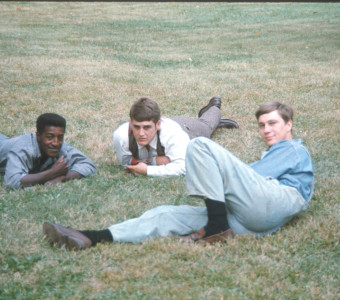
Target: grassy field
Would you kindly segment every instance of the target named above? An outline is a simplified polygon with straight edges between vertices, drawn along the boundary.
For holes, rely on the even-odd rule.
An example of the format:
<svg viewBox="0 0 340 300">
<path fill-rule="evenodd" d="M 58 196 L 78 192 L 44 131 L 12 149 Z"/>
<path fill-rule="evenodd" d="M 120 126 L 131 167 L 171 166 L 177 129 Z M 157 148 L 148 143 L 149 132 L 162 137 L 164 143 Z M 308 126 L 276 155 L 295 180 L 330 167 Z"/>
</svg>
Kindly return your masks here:
<svg viewBox="0 0 340 300">
<path fill-rule="evenodd" d="M 340 5 L 336 3 L 260 4 L 196 3 L 154 3 L 0 2 L 0 101 L 1 133 L 12 136 L 34 131 L 36 117 L 43 112 L 57 112 L 68 120 L 66 141 L 81 150 L 94 160 L 99 170 L 95 177 L 69 182 L 54 188 L 38 186 L 28 190 L 8 190 L 0 183 L 0 299 L 336 299 L 340 297 L 339 258 L 340 112 Z M 258 134 L 254 113 L 259 104 L 269 100 L 277 100 L 291 104 L 295 109 L 294 136 L 303 139 L 313 158 L 316 177 L 316 187 L 310 210 L 296 218 L 274 235 L 257 239 L 252 236 L 237 237 L 224 245 L 207 246 L 180 244 L 175 237 L 150 241 L 140 244 L 106 244 L 78 252 L 50 247 L 43 238 L 42 225 L 45 220 L 81 229 L 103 229 L 114 223 L 139 215 L 146 210 L 160 204 L 183 204 L 202 205 L 201 200 L 186 197 L 185 177 L 169 178 L 134 177 L 125 173 L 117 163 L 111 136 L 114 129 L 127 118 L 131 104 L 140 97 L 147 96 L 157 100 L 165 116 L 185 115 L 195 117 L 202 106 L 214 95 L 222 96 L 222 116 L 236 120 L 241 127 L 237 130 L 218 129 L 212 138 L 247 162 L 255 161 L 265 149 Z"/>
</svg>

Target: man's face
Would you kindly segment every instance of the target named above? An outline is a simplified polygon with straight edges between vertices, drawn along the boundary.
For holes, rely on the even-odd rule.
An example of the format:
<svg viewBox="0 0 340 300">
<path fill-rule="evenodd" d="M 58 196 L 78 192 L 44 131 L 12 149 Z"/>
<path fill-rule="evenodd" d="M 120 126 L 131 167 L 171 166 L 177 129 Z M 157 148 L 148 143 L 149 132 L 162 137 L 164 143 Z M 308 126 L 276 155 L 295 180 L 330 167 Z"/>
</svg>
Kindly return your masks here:
<svg viewBox="0 0 340 300">
<path fill-rule="evenodd" d="M 142 146 L 145 146 L 149 144 L 155 136 L 160 128 L 160 119 L 156 124 L 152 121 L 145 121 L 139 122 L 135 120 L 131 120 L 130 123 L 130 127 L 135 138 L 138 144 Z"/>
<path fill-rule="evenodd" d="M 42 134 L 36 133 L 38 143 L 41 154 L 44 157 L 57 157 L 60 151 L 62 144 L 63 144 L 64 136 L 65 129 L 63 127 L 45 126 L 44 130 Z"/>
<path fill-rule="evenodd" d="M 260 131 L 260 134 L 264 142 L 269 146 L 271 146 L 282 140 L 291 140 L 292 138 L 291 134 L 292 124 L 292 120 L 288 120 L 287 124 L 279 114 L 277 110 L 270 113 L 261 115 L 259 118 L 258 123 Z"/>
</svg>

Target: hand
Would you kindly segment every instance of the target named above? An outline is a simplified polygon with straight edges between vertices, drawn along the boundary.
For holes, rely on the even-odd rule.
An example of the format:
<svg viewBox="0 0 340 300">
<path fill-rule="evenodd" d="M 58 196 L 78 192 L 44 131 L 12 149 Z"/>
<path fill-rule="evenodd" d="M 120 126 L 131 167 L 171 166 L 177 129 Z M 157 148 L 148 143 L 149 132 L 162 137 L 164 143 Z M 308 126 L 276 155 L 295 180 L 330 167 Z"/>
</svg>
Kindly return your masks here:
<svg viewBox="0 0 340 300">
<path fill-rule="evenodd" d="M 127 165 L 126 168 L 129 171 L 127 172 L 131 172 L 137 175 L 147 175 L 147 164 L 146 164 L 142 162 L 137 163 L 139 164 L 133 165 Z"/>
<path fill-rule="evenodd" d="M 169 158 L 166 156 L 157 156 L 156 159 L 156 165 L 165 165 L 170 163 L 171 162 Z"/>
<path fill-rule="evenodd" d="M 65 175 L 67 176 L 60 176 L 46 182 L 45 185 L 52 186 L 56 185 L 60 183 L 75 179 L 78 179 L 84 177 L 79 173 L 74 171 L 70 171 Z"/>
<path fill-rule="evenodd" d="M 57 177 L 51 180 L 47 181 L 44 185 L 49 186 L 54 186 L 59 184 L 63 182 L 64 180 L 64 176 L 60 176 L 58 177 Z"/>
<path fill-rule="evenodd" d="M 52 166 L 51 168 L 46 170 L 39 173 L 29 174 L 26 175 L 21 179 L 20 184 L 22 187 L 31 186 L 38 184 L 56 185 L 57 184 L 64 181 L 68 172 L 68 160 L 66 159 L 63 156 L 57 160 Z"/>
<path fill-rule="evenodd" d="M 65 176 L 67 174 L 68 170 L 68 160 L 62 156 L 53 164 L 53 165 L 51 168 L 51 172 L 54 176 L 53 177 Z"/>
</svg>

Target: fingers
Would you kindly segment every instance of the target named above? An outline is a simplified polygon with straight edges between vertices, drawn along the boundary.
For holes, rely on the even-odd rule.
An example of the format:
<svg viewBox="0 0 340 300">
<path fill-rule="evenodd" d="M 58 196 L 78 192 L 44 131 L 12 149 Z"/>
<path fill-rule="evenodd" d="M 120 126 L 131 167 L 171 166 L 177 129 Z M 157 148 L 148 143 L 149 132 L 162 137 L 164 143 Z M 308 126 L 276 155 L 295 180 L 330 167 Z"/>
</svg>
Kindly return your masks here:
<svg viewBox="0 0 340 300">
<path fill-rule="evenodd" d="M 136 176 L 139 175 L 140 175 L 138 171 L 138 170 L 135 169 L 136 165 L 127 165 L 125 171 L 125 172 Z"/>
<path fill-rule="evenodd" d="M 144 175 L 146 175 L 147 171 L 147 165 L 145 163 L 141 162 L 136 165 L 128 165 L 127 164 L 126 169 L 132 172 Z"/>
<path fill-rule="evenodd" d="M 63 155 L 56 161 L 59 163 L 67 164 L 68 161 L 67 158 L 66 159 Z"/>
</svg>

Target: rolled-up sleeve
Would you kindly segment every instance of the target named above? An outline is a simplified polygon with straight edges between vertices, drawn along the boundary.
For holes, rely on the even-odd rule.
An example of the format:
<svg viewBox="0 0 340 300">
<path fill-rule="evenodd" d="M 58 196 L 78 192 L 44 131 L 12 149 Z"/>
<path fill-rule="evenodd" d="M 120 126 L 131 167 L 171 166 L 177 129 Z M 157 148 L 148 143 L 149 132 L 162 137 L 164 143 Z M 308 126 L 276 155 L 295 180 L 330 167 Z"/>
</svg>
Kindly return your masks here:
<svg viewBox="0 0 340 300">
<path fill-rule="evenodd" d="M 80 151 L 77 149 L 70 146 L 65 143 L 64 142 L 63 148 L 64 148 L 62 152 L 66 151 L 66 156 L 68 160 L 69 167 L 69 171 L 74 171 L 80 174 L 85 177 L 87 177 L 95 174 L 97 170 L 95 165 L 94 162 L 85 155 Z"/>
</svg>

